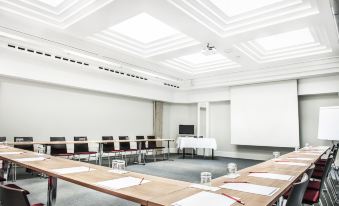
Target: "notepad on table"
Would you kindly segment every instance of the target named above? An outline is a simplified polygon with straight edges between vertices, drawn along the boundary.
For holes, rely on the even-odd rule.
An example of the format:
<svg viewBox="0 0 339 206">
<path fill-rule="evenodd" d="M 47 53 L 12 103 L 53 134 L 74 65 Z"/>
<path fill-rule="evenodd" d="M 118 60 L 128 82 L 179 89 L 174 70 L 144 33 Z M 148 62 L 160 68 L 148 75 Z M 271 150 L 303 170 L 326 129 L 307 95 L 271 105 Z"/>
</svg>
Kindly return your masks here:
<svg viewBox="0 0 339 206">
<path fill-rule="evenodd" d="M 308 158 L 296 157 L 290 157 L 287 159 L 296 160 L 303 160 L 307 161 L 312 160 L 312 158 Z"/>
<path fill-rule="evenodd" d="M 209 191 L 213 191 L 214 192 L 220 189 L 219 187 L 213 187 L 205 185 L 199 184 L 191 184 L 190 186 L 191 188 L 195 188 Z"/>
<path fill-rule="evenodd" d="M 54 169 L 50 171 L 57 173 L 58 174 L 68 174 L 77 173 L 93 171 L 96 169 L 88 167 L 82 166 L 78 166 L 80 167 L 72 167 L 66 168 Z"/>
<path fill-rule="evenodd" d="M 141 178 L 129 177 L 122 177 L 124 178 L 120 178 L 112 180 L 104 181 L 96 183 L 97 186 L 112 190 L 116 190 L 129 187 L 139 185 L 141 181 L 142 183 L 140 184 L 144 184 L 150 182 L 149 180 L 142 180 Z"/>
<path fill-rule="evenodd" d="M 42 157 L 33 157 L 29 158 L 23 158 L 13 159 L 16 161 L 22 162 L 26 162 L 41 161 L 46 160 L 46 158 Z"/>
<path fill-rule="evenodd" d="M 236 201 L 232 199 L 222 195 L 204 191 L 198 193 L 183 199 L 172 204 L 172 206 L 205 206 L 209 205 L 214 206 L 229 206 L 235 203 Z"/>
<path fill-rule="evenodd" d="M 306 166 L 309 164 L 294 162 L 275 162 L 275 164 L 285 165 L 298 166 Z"/>
<path fill-rule="evenodd" d="M 227 183 L 219 187 L 221 187 L 222 188 L 235 190 L 245 192 L 262 195 L 268 196 L 272 196 L 273 194 L 279 190 L 279 188 L 259 185 L 247 183 Z"/>
<path fill-rule="evenodd" d="M 23 154 L 23 152 L 0 152 L 0 155 L 14 155 Z"/>
<path fill-rule="evenodd" d="M 268 173 L 252 173 L 247 176 L 250 176 L 262 178 L 273 179 L 280 180 L 284 180 L 289 181 L 293 179 L 294 177 L 295 176 L 287 175 L 280 174 Z"/>
</svg>

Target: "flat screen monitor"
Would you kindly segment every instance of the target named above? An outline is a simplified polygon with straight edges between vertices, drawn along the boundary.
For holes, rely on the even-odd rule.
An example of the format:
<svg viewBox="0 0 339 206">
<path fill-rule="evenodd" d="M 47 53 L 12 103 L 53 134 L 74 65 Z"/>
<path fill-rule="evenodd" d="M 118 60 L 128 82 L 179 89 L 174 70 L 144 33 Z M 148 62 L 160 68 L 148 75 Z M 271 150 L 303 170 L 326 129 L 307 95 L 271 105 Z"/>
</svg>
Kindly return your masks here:
<svg viewBox="0 0 339 206">
<path fill-rule="evenodd" d="M 194 125 L 179 125 L 179 134 L 194 134 Z"/>
</svg>

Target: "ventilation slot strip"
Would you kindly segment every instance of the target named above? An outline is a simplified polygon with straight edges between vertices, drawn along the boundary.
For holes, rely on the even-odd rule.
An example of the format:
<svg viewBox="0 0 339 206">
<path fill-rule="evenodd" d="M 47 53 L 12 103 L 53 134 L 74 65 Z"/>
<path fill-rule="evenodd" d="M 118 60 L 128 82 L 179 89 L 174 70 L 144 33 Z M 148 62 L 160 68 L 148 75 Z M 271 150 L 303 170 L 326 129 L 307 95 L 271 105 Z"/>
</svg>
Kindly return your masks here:
<svg viewBox="0 0 339 206">
<path fill-rule="evenodd" d="M 166 86 L 167 86 L 175 88 L 181 88 L 179 86 L 167 83 L 162 83 Z"/>
<path fill-rule="evenodd" d="M 66 57 L 59 56 L 44 52 L 26 48 L 21 46 L 17 46 L 12 44 L 8 44 L 8 47 L 11 48 L 15 49 L 17 48 L 18 50 L 25 51 L 31 53 L 32 53 L 43 56 L 41 55 L 43 55 L 47 57 L 53 57 L 58 60 L 61 60 L 69 62 L 86 66 L 89 66 L 89 63 L 84 62 L 76 60 L 70 59 Z"/>
<path fill-rule="evenodd" d="M 141 76 L 133 74 L 123 72 L 118 70 L 112 69 L 105 67 L 99 66 L 98 69 L 101 70 L 113 73 L 119 75 L 127 76 L 128 77 L 138 79 L 144 80 L 148 80 L 148 78 Z"/>
</svg>

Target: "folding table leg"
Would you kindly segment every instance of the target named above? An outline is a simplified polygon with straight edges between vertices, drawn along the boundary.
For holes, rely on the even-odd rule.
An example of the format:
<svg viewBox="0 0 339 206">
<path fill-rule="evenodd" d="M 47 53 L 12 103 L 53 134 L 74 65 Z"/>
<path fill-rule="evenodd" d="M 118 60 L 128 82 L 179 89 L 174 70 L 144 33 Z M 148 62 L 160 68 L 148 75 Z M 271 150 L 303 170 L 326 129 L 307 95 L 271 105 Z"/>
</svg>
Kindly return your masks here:
<svg viewBox="0 0 339 206">
<path fill-rule="evenodd" d="M 55 206 L 56 202 L 57 190 L 57 178 L 55 177 L 49 176 L 48 179 L 48 187 L 47 202 L 47 206 Z"/>
</svg>

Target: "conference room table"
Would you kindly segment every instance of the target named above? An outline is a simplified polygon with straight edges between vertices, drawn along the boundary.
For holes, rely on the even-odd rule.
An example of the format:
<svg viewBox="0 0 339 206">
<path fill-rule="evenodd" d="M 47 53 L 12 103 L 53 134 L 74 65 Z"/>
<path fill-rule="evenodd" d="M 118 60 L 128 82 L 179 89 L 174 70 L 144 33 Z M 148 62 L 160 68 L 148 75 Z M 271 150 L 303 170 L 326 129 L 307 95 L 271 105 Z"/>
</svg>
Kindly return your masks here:
<svg viewBox="0 0 339 206">
<path fill-rule="evenodd" d="M 15 146 L 16 145 L 32 145 L 30 144 L 37 145 L 42 145 L 45 155 L 47 151 L 48 146 L 62 144 L 82 144 L 86 143 L 91 144 L 98 144 L 98 155 L 99 165 L 102 165 L 103 149 L 103 145 L 109 143 L 133 142 L 137 142 L 138 159 L 138 163 L 141 164 L 141 154 L 142 156 L 141 149 L 141 143 L 144 142 L 150 141 L 163 142 L 167 142 L 167 159 L 170 160 L 170 142 L 172 141 L 176 141 L 173 139 L 166 139 L 156 138 L 158 139 L 154 139 L 148 140 L 149 139 L 139 140 L 135 139 L 127 140 L 96 140 L 76 141 L 46 141 L 18 142 L 6 142 L 6 144 Z"/>
<path fill-rule="evenodd" d="M 0 159 L 3 160 L 3 174 L 6 179 L 6 172 L 10 162 L 47 175 L 48 177 L 47 206 L 54 206 L 56 201 L 57 185 L 57 179 L 60 179 L 95 190 L 128 200 L 146 206 L 169 206 L 183 199 L 205 190 L 194 187 L 188 182 L 181 181 L 133 172 L 122 174 L 113 173 L 110 168 L 71 160 L 57 157 L 53 157 L 49 155 L 36 153 L 15 148 L 8 146 L 0 146 Z M 304 150 L 296 152 L 292 152 L 282 156 L 278 159 L 273 159 L 238 171 L 239 177 L 235 179 L 230 179 L 225 176 L 218 177 L 212 180 L 212 186 L 219 187 L 224 184 L 224 181 L 245 181 L 250 183 L 279 188 L 275 193 L 269 196 L 261 195 L 235 190 L 219 188 L 219 190 L 212 192 L 218 194 L 225 193 L 232 196 L 240 198 L 247 206 L 267 206 L 271 205 L 275 202 L 292 186 L 293 182 L 297 181 L 309 167 L 313 163 L 319 159 L 328 149 L 328 147 L 313 148 L 310 150 Z M 146 180 L 144 184 L 140 184 L 120 189 L 112 189 L 98 185 L 99 182 L 118 179 L 124 177 L 132 177 Z M 269 179 L 250 176 L 248 175 L 253 172 L 266 172 L 290 175 L 294 177 L 288 181 L 284 180 Z M 85 167 L 86 171 L 69 174 L 61 174 L 56 172 L 55 169 L 70 168 Z M 36 161 L 23 161 L 19 158 L 43 158 Z M 289 161 L 304 164 L 300 166 L 284 164 L 279 163 L 289 163 Z M 234 206 L 240 205 L 238 202 L 231 205 Z"/>
</svg>

